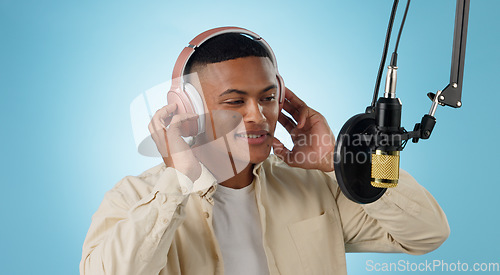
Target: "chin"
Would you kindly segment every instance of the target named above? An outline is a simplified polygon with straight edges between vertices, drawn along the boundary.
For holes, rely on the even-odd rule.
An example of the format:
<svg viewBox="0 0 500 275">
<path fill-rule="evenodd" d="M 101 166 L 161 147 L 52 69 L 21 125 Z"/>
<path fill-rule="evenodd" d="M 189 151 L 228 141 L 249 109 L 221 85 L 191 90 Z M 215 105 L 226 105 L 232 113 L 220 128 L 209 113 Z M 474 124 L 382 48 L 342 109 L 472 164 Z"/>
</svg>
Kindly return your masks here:
<svg viewBox="0 0 500 275">
<path fill-rule="evenodd" d="M 227 141 L 233 160 L 234 160 L 240 163 L 240 165 L 247 164 L 256 164 L 266 160 L 270 153 L 272 145 L 272 135 L 268 134 L 265 138 L 259 138 L 254 140 L 250 140 L 246 138 L 239 137 L 235 135 L 233 136 L 228 136 Z"/>
<path fill-rule="evenodd" d="M 270 151 L 270 145 L 269 147 L 259 148 L 249 148 L 248 147 L 249 151 L 246 151 L 232 152 L 232 156 L 235 161 L 253 164 L 257 164 L 263 162 L 269 157 L 271 149 Z"/>
<path fill-rule="evenodd" d="M 269 150 L 265 153 L 260 154 L 253 156 L 251 155 L 250 159 L 250 163 L 255 164 L 256 164 L 260 163 L 264 161 L 268 158 L 270 154 L 270 150 Z"/>
</svg>

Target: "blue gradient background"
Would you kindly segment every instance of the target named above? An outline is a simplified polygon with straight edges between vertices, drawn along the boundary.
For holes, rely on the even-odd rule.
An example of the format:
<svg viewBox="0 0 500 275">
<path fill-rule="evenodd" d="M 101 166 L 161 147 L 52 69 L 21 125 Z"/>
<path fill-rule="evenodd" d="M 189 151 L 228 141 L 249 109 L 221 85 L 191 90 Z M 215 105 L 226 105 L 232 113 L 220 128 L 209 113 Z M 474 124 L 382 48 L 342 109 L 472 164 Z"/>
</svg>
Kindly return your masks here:
<svg viewBox="0 0 500 275">
<path fill-rule="evenodd" d="M 328 119 L 336 135 L 347 119 L 360 112 L 370 103 L 392 1 L 388 0 L 340 1 L 212 1 L 208 2 L 184 1 L 26 1 L 0 0 L 0 60 L 1 180 L 0 274 L 77 274 L 82 245 L 91 220 L 106 191 L 125 175 L 137 175 L 161 160 L 141 156 L 136 152 L 129 116 L 129 104 L 140 93 L 168 79 L 177 55 L 192 37 L 209 28 L 228 25 L 245 27 L 263 36 L 274 49 L 287 86 Z M 382 263 L 403 260 L 417 263 L 438 260 L 451 263 L 500 262 L 499 203 L 500 182 L 497 177 L 500 151 L 497 144 L 499 95 L 498 91 L 499 27 L 500 0 L 475 0 L 471 2 L 462 109 L 439 108 L 436 114 L 438 121 L 431 140 L 408 145 L 402 155 L 402 167 L 408 171 L 435 196 L 447 214 L 451 228 L 451 236 L 438 250 L 423 256 L 396 254 L 347 254 L 349 274 L 365 274 L 367 259 Z M 455 8 L 455 0 L 419 0 L 412 3 L 399 50 L 398 94 L 404 103 L 403 124 L 409 130 L 429 110 L 430 102 L 424 94 L 443 88 L 448 83 Z M 400 22 L 405 1 L 401 1 L 396 24 Z"/>
</svg>

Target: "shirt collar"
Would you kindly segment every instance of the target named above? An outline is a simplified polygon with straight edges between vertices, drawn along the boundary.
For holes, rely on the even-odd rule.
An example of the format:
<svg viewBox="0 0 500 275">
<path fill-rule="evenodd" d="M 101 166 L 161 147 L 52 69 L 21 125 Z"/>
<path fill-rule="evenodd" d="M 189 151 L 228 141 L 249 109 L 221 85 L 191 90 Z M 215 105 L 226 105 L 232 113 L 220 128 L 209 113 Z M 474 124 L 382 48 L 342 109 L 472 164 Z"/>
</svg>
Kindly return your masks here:
<svg viewBox="0 0 500 275">
<path fill-rule="evenodd" d="M 207 199 L 211 199 L 216 190 L 217 186 L 218 185 L 214 185 L 206 189 L 198 191 L 198 195 L 201 197 L 206 197 Z M 264 162 L 261 162 L 253 166 L 253 173 L 256 178 L 259 178 L 260 176 L 263 163 Z"/>
</svg>

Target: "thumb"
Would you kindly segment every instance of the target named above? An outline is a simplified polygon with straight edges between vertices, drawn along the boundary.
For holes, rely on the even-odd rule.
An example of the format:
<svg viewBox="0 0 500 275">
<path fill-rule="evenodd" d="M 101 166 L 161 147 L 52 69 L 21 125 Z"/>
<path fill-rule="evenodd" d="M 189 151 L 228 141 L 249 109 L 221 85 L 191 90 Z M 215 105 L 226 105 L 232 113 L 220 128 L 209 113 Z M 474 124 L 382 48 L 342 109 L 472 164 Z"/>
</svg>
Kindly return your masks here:
<svg viewBox="0 0 500 275">
<path fill-rule="evenodd" d="M 291 151 L 286 148 L 283 143 L 279 141 L 276 137 L 273 137 L 273 151 L 276 156 L 277 156 L 286 163 L 288 164 L 290 163 L 288 163 L 290 159 L 289 157 L 291 153 Z"/>
</svg>

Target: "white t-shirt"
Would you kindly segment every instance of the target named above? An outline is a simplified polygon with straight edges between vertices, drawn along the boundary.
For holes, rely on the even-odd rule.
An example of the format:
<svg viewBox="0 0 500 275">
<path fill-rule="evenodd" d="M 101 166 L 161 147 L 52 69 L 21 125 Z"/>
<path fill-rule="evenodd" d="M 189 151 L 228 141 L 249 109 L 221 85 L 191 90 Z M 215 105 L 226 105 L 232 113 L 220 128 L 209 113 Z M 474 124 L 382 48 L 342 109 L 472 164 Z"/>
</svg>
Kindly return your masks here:
<svg viewBox="0 0 500 275">
<path fill-rule="evenodd" d="M 215 202 L 213 210 L 213 225 L 216 236 L 220 246 L 224 264 L 225 275 L 264 275 L 269 274 L 267 262 L 263 246 L 261 225 L 255 196 L 254 183 L 240 189 L 234 189 L 218 185 L 213 196 Z"/>
</svg>

